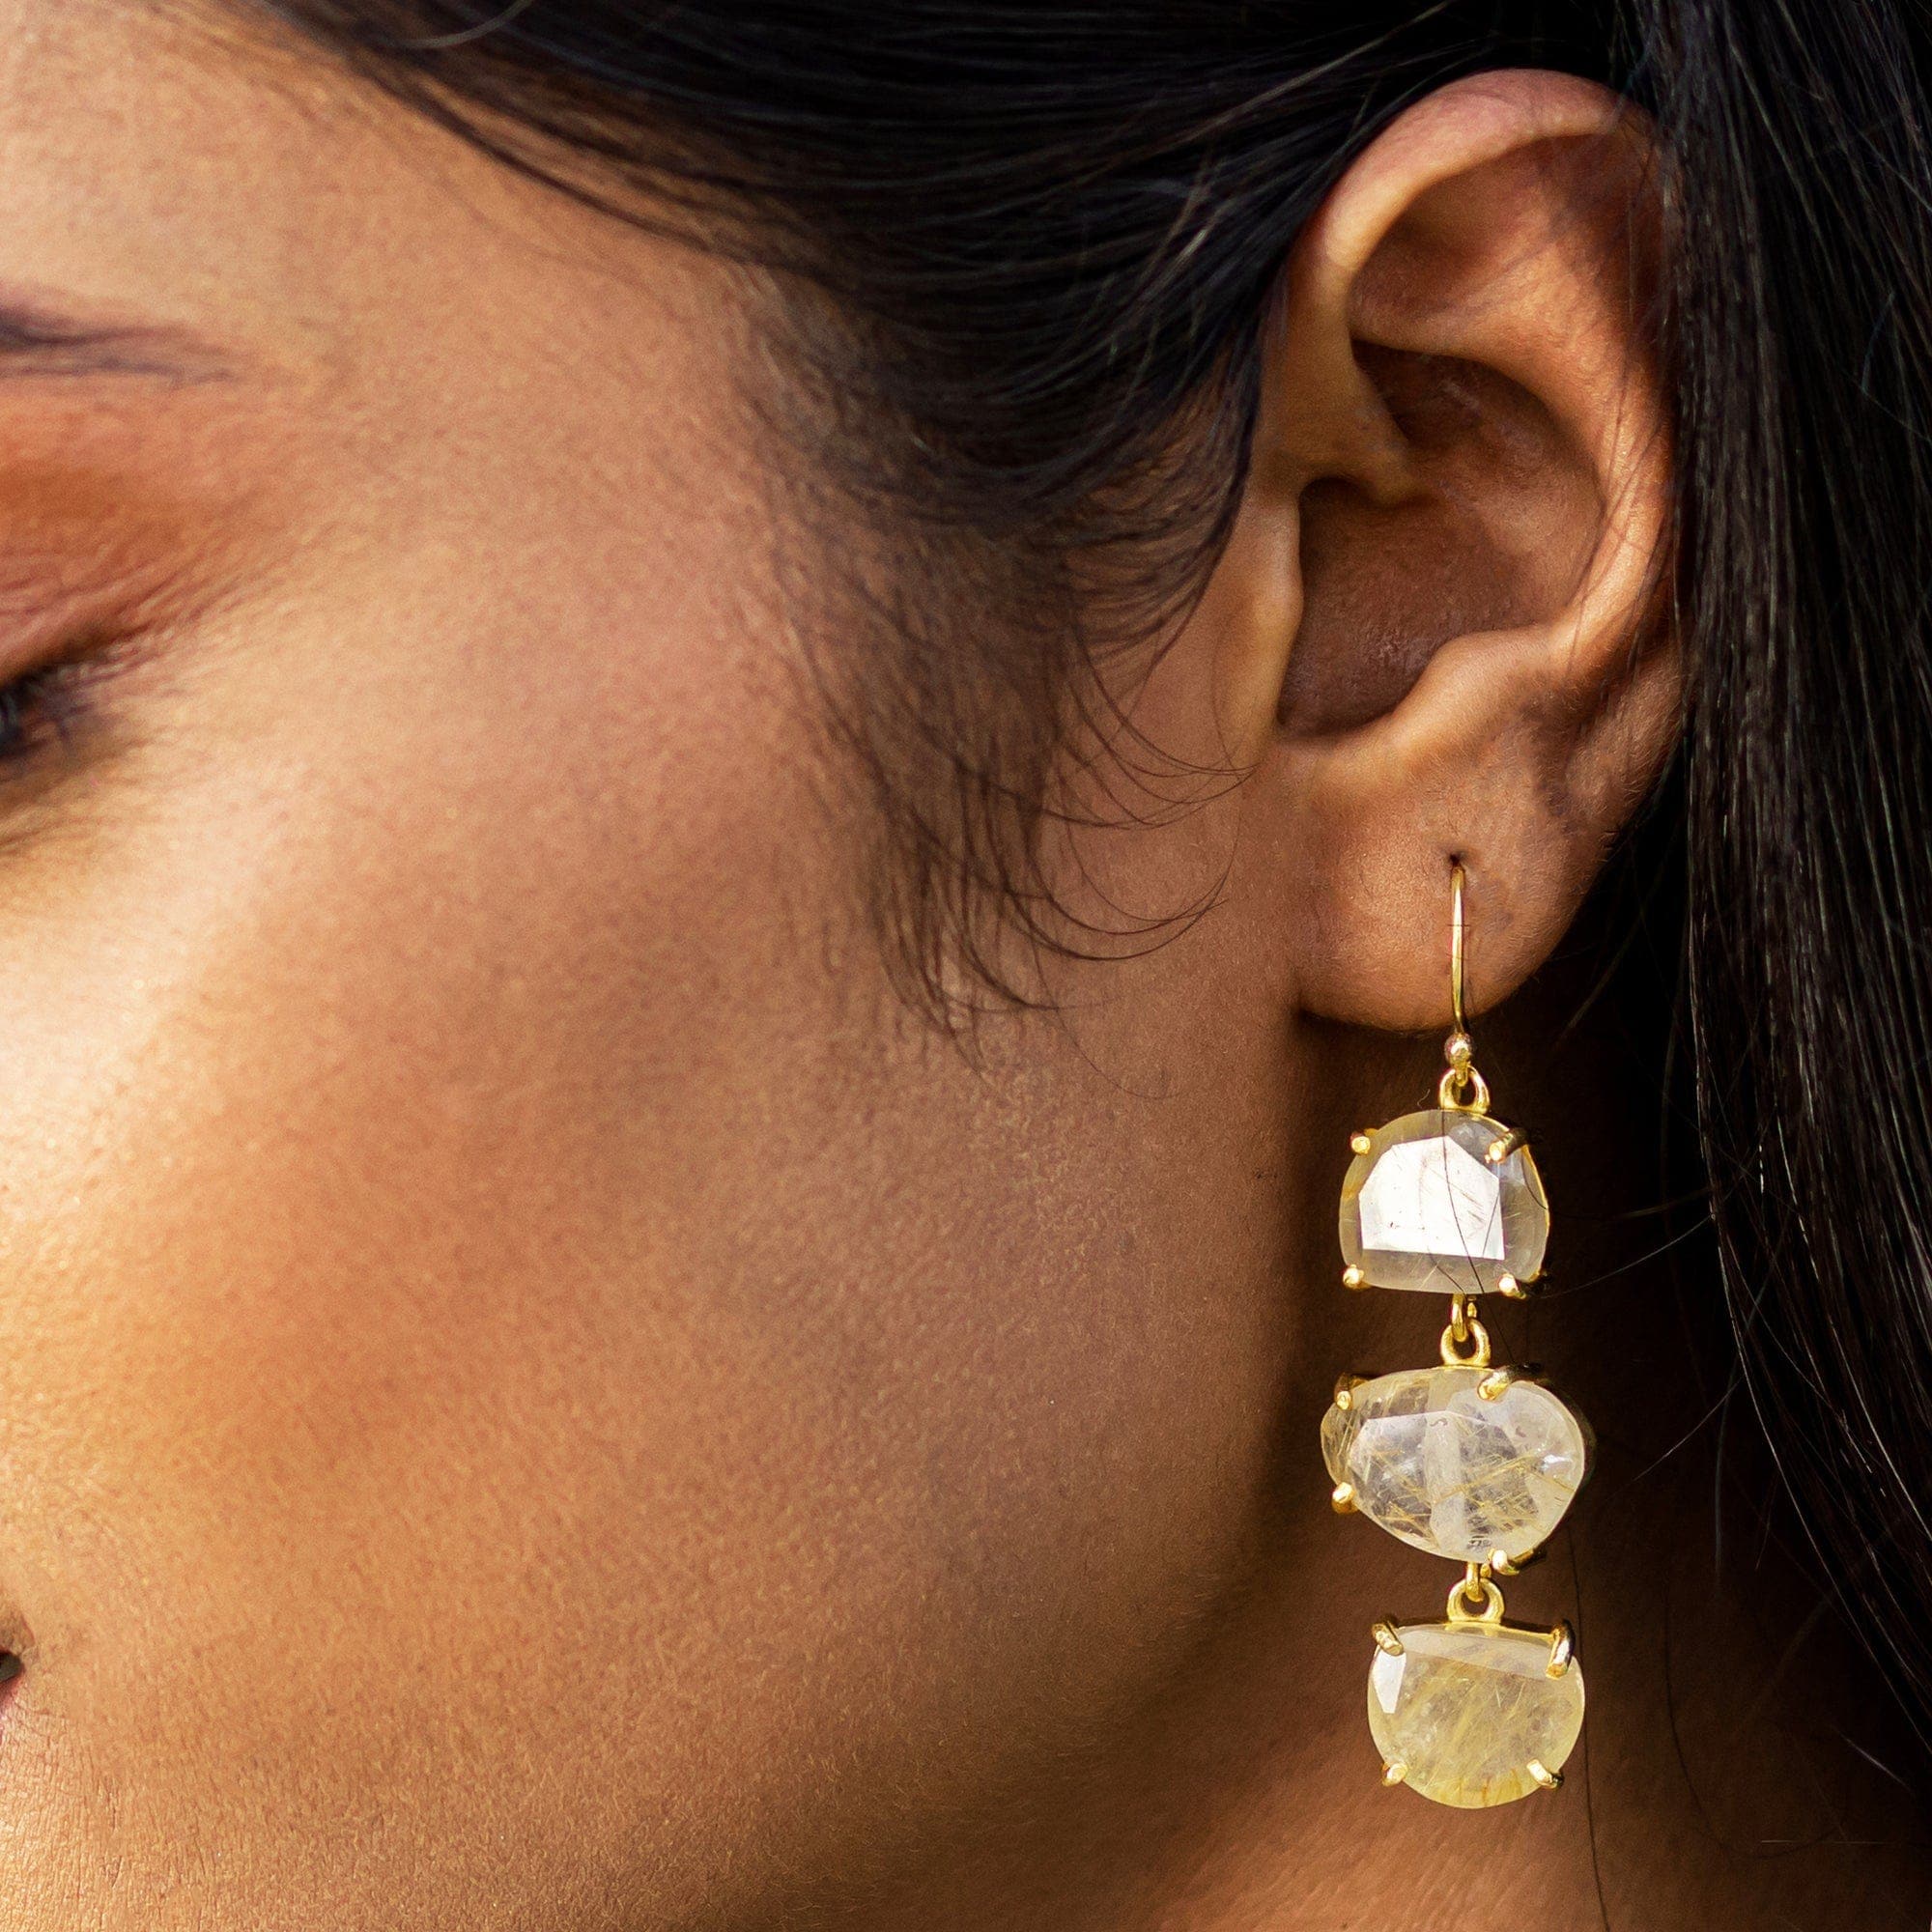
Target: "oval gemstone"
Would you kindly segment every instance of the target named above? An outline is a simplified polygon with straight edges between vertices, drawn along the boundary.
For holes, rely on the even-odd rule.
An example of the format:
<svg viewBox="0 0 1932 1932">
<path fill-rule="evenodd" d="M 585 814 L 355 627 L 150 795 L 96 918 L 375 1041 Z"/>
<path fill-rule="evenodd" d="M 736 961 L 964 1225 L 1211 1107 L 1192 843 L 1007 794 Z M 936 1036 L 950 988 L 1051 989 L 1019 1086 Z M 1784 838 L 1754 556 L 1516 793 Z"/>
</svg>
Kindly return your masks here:
<svg viewBox="0 0 1932 1932">
<path fill-rule="evenodd" d="M 1505 1804 L 1546 1788 L 1532 1765 L 1552 1776 L 1560 1770 L 1577 1742 L 1585 1710 L 1581 1668 L 1573 1659 L 1558 1677 L 1549 1676 L 1550 1637 L 1546 1634 L 1490 1625 L 1444 1623 L 1399 1628 L 1400 1655 L 1378 1650 L 1369 1676 L 1368 1712 L 1372 1733 L 1387 1766 L 1402 1766 L 1405 1783 L 1435 1802 L 1468 1808 Z"/>
<path fill-rule="evenodd" d="M 1541 1273 L 1548 1239 L 1548 1210 L 1540 1177 L 1526 1145 L 1492 1160 L 1491 1151 L 1507 1142 L 1509 1129 L 1487 1116 L 1434 1109 L 1400 1118 L 1370 1133 L 1368 1151 L 1355 1156 L 1348 1171 L 1341 1199 L 1340 1235 L 1345 1263 L 1361 1273 L 1363 1284 L 1393 1289 L 1475 1294 L 1496 1291 L 1505 1277 L 1525 1284 Z"/>
<path fill-rule="evenodd" d="M 1359 1510 L 1399 1539 L 1420 1549 L 1459 1562 L 1489 1563 L 1498 1550 L 1520 1559 L 1543 1544 L 1557 1526 L 1587 1474 L 1590 1447 L 1587 1425 L 1557 1397 L 1535 1380 L 1512 1379 L 1488 1397 L 1481 1392 L 1492 1372 L 1472 1366 L 1402 1371 L 1355 1385 L 1347 1406 L 1332 1405 L 1321 1425 L 1322 1451 L 1332 1481 L 1350 1485 Z"/>
</svg>

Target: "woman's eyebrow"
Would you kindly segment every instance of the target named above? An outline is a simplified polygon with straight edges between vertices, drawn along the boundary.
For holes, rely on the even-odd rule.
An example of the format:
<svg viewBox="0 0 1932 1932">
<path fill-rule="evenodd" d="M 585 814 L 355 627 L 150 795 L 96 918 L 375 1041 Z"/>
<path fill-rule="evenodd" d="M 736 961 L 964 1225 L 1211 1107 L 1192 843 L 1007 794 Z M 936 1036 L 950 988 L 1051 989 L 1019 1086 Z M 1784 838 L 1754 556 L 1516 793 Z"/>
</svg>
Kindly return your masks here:
<svg viewBox="0 0 1932 1932">
<path fill-rule="evenodd" d="M 67 315 L 38 299 L 11 292 L 0 292 L 0 381 L 91 376 L 143 378 L 174 384 L 226 380 L 236 373 L 234 362 L 211 343 L 179 327 L 140 322 L 101 322 Z"/>
</svg>

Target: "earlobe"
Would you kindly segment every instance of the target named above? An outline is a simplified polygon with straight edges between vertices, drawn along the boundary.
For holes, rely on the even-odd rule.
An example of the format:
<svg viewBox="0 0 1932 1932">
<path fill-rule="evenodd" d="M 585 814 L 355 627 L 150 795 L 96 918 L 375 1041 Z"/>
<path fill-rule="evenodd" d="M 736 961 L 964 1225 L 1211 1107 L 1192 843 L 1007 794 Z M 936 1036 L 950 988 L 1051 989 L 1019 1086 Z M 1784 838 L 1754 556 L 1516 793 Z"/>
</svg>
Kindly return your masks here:
<svg viewBox="0 0 1932 1932">
<path fill-rule="evenodd" d="M 1213 594 L 1238 613 L 1241 577 L 1262 557 L 1293 556 L 1294 623 L 1288 635 L 1223 622 L 1220 679 L 1230 742 L 1264 746 L 1252 782 L 1297 904 L 1290 939 L 1299 1005 L 1328 1017 L 1399 1028 L 1442 1020 L 1439 979 L 1412 963 L 1435 960 L 1440 881 L 1453 856 L 1471 868 L 1473 995 L 1492 1003 L 1531 973 L 1562 935 L 1618 831 L 1666 756 L 1676 729 L 1678 668 L 1657 610 L 1668 518 L 1670 454 L 1648 321 L 1660 210 L 1652 150 L 1642 120 L 1605 91 L 1561 74 L 1520 71 L 1483 75 L 1439 91 L 1385 130 L 1337 186 L 1288 265 L 1251 489 Z"/>
</svg>

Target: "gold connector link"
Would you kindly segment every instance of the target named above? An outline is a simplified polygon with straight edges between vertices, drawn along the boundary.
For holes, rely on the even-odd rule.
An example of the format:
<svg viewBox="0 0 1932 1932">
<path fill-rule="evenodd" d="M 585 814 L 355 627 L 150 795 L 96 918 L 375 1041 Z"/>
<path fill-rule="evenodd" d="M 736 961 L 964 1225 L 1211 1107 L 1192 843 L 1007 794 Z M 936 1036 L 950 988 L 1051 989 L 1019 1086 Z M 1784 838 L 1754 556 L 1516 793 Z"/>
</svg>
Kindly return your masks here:
<svg viewBox="0 0 1932 1932">
<path fill-rule="evenodd" d="M 1473 1367 L 1489 1370 L 1492 1365 L 1491 1340 L 1487 1328 L 1477 1316 L 1475 1300 L 1459 1293 L 1452 1297 L 1450 1320 L 1443 1332 L 1440 1344 L 1440 1357 L 1444 1365 L 1450 1367 Z"/>
</svg>

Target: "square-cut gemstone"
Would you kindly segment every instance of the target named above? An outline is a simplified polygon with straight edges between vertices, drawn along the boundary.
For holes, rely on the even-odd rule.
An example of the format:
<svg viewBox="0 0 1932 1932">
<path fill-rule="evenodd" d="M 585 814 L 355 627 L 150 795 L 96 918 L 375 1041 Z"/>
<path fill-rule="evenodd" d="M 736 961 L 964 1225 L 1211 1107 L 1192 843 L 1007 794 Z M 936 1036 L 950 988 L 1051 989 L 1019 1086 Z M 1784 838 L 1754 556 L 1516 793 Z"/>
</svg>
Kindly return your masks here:
<svg viewBox="0 0 1932 1932">
<path fill-rule="evenodd" d="M 1524 1284 L 1542 1272 L 1549 1217 L 1540 1177 L 1527 1146 L 1508 1146 L 1509 1129 L 1484 1115 L 1435 1108 L 1399 1118 L 1370 1134 L 1368 1151 L 1357 1155 L 1348 1171 L 1341 1199 L 1340 1236 L 1345 1261 L 1369 1285 L 1395 1289 L 1473 1294 L 1493 1292 L 1506 1276 Z"/>
</svg>

